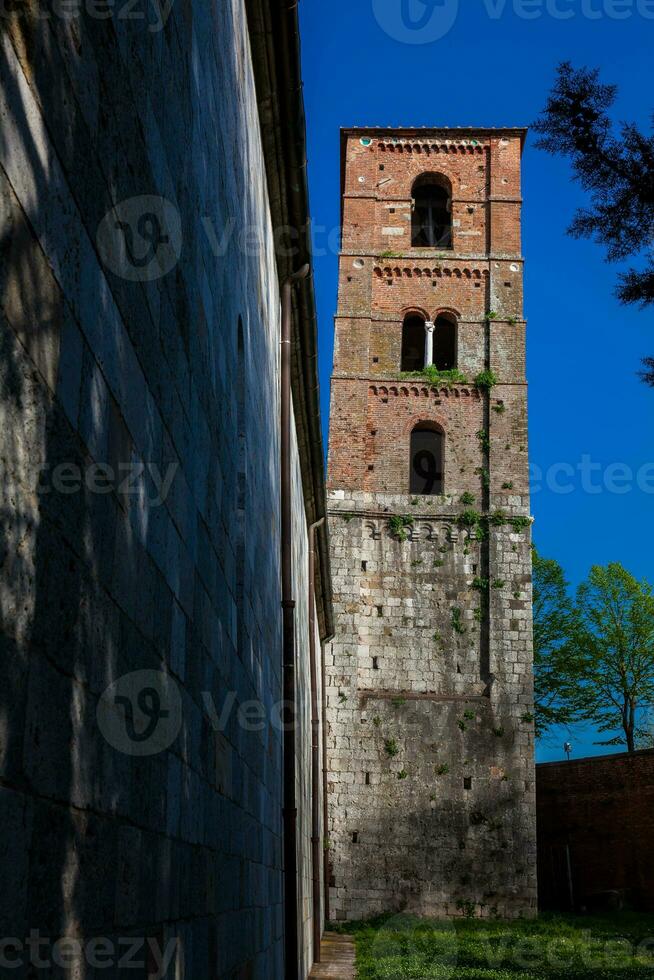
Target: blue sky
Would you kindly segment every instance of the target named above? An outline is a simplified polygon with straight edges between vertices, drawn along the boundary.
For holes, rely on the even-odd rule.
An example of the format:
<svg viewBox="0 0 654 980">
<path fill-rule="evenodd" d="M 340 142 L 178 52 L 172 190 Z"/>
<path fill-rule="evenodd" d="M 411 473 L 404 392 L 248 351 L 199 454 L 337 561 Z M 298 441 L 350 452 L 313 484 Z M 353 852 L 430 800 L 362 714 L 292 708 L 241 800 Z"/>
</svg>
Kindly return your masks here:
<svg viewBox="0 0 654 980">
<path fill-rule="evenodd" d="M 649 127 L 654 105 L 651 77 L 654 34 L 654 1 L 638 0 L 430 0 L 428 8 L 419 0 L 300 0 L 312 217 L 316 228 L 315 277 L 319 319 L 323 418 L 326 435 L 337 276 L 334 230 L 339 222 L 339 127 L 351 125 L 518 126 L 531 124 L 545 103 L 559 61 L 601 67 L 603 79 L 620 87 L 615 117 Z M 572 181 L 569 164 L 534 149 L 530 137 L 524 154 L 524 233 L 531 461 L 535 469 L 533 487 L 534 539 L 541 552 L 560 561 L 573 585 L 584 578 L 592 564 L 619 560 L 635 575 L 653 580 L 654 530 L 654 392 L 636 378 L 642 356 L 654 354 L 654 312 L 622 307 L 612 295 L 618 269 L 605 263 L 602 247 L 565 235 L 575 209 L 586 201 L 582 189 Z M 565 733 L 558 732 L 538 749 L 538 760 L 560 758 Z M 574 731 L 575 757 L 609 751 L 592 746 L 593 733 Z M 402 2 L 418 26 L 423 13 L 426 27 L 410 30 L 400 18 Z M 557 481 L 567 492 L 556 492 Z"/>
</svg>

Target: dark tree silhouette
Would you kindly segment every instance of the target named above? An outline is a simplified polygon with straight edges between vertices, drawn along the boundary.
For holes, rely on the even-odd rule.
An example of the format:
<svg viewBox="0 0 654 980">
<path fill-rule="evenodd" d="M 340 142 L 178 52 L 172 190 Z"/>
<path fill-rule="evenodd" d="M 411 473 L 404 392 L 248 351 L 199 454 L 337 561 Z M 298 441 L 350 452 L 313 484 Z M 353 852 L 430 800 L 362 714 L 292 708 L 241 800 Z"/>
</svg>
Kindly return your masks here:
<svg viewBox="0 0 654 980">
<path fill-rule="evenodd" d="M 644 256 L 644 269 L 632 268 L 618 276 L 617 296 L 624 303 L 646 306 L 654 302 L 654 136 L 646 136 L 633 124 L 622 122 L 617 136 L 609 112 L 616 99 L 617 86 L 601 84 L 598 70 L 585 68 L 575 69 L 569 61 L 558 66 L 558 75 L 545 108 L 533 128 L 540 136 L 535 146 L 550 153 L 570 157 L 576 178 L 591 195 L 591 207 L 577 211 L 569 231 L 575 237 L 590 238 L 606 247 L 608 261 L 621 261 L 631 257 Z M 644 358 L 643 380 L 654 387 L 654 358 Z"/>
</svg>

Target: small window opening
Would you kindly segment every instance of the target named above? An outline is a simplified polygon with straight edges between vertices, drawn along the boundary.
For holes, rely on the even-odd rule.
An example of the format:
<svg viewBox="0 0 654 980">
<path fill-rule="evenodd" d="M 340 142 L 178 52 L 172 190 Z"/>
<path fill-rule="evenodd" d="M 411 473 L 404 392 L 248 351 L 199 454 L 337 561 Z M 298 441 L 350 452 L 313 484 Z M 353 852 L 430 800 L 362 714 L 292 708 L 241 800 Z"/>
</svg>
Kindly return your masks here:
<svg viewBox="0 0 654 980">
<path fill-rule="evenodd" d="M 379 657 L 375 656 L 372 659 L 372 665 L 374 670 L 378 670 L 379 669 L 378 662 L 378 658 Z"/>
<path fill-rule="evenodd" d="M 357 842 L 358 844 L 358 832 L 353 832 L 352 835 L 352 843 L 356 844 Z"/>
<path fill-rule="evenodd" d="M 361 563 L 361 568 L 363 572 L 367 571 L 367 561 L 363 560 Z"/>
<path fill-rule="evenodd" d="M 427 424 L 418 424 L 411 434 L 410 454 L 411 458 L 410 487 L 410 493 L 420 495 L 441 495 L 444 491 L 443 460 L 444 452 L 444 434 Z"/>
<path fill-rule="evenodd" d="M 376 356 L 372 358 L 373 363 L 379 363 L 379 357 L 376 357 Z"/>
<path fill-rule="evenodd" d="M 435 247 L 448 249 L 452 247 L 451 184 L 447 178 L 441 175 L 428 174 L 419 177 L 413 185 L 412 198 L 413 202 L 412 225 L 412 246 L 417 247 Z"/>
<path fill-rule="evenodd" d="M 383 615 L 383 606 L 380 605 L 376 607 L 377 611 L 378 617 L 382 617 Z"/>
<path fill-rule="evenodd" d="M 424 367 L 425 353 L 425 321 L 423 317 L 413 314 L 406 317 L 403 324 L 402 337 L 401 370 L 407 372 L 420 370 Z"/>
<path fill-rule="evenodd" d="M 472 781 L 471 777 L 465 777 L 464 780 L 464 789 L 467 790 L 471 790 L 472 788 Z"/>
<path fill-rule="evenodd" d="M 365 774 L 365 783 L 366 785 L 370 785 L 370 774 L 371 773 L 367 772 Z"/>
<path fill-rule="evenodd" d="M 444 314 L 437 317 L 433 337 L 433 362 L 438 370 L 451 370 L 456 367 L 457 328 L 453 317 Z"/>
</svg>

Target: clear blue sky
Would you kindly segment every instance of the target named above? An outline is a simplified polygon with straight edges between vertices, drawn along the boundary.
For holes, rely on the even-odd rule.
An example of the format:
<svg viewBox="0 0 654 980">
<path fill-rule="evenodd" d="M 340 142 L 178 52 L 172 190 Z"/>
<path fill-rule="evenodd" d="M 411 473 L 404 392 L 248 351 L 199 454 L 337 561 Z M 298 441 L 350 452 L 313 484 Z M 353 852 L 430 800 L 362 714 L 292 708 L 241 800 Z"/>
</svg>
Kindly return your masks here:
<svg viewBox="0 0 654 980">
<path fill-rule="evenodd" d="M 402 0 L 300 0 L 312 215 L 316 229 L 315 275 L 319 318 L 323 417 L 326 435 L 337 278 L 336 229 L 339 221 L 339 127 L 351 125 L 518 126 L 530 124 L 544 106 L 559 60 L 601 67 L 604 80 L 620 86 L 616 116 L 648 128 L 654 107 L 651 79 L 654 36 L 654 3 L 643 0 L 456 0 L 406 0 L 409 16 L 419 25 L 423 13 L 426 27 L 413 30 L 401 17 Z M 542 554 L 559 559 L 573 585 L 584 578 L 592 564 L 618 560 L 637 576 L 654 580 L 654 392 L 636 378 L 642 356 L 654 354 L 654 313 L 622 307 L 612 295 L 618 269 L 605 263 L 602 247 L 565 235 L 575 208 L 585 203 L 584 192 L 571 179 L 569 164 L 534 149 L 530 137 L 524 154 L 524 252 L 527 262 L 526 285 L 531 462 L 544 476 L 533 488 L 534 540 Z M 610 751 L 592 746 L 593 733 L 573 732 L 576 757 Z M 556 733 L 550 744 L 539 745 L 538 759 L 560 758 L 564 733 Z M 622 471 L 606 469 L 623 463 L 634 472 L 625 493 Z M 586 456 L 592 468 L 585 477 L 578 468 Z M 576 469 L 573 478 L 568 470 L 551 470 L 558 463 Z M 557 481 L 572 492 L 555 492 Z M 563 20 L 556 12 L 574 14 Z M 406 43 L 419 37 L 427 43 Z"/>
</svg>

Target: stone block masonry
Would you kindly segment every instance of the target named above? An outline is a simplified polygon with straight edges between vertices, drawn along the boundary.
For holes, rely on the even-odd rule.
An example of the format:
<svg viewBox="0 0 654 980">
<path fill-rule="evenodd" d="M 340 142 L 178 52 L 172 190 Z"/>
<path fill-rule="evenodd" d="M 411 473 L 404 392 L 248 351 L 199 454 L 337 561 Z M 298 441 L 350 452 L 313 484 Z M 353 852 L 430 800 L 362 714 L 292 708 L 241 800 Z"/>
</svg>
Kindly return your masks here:
<svg viewBox="0 0 654 980">
<path fill-rule="evenodd" d="M 76 943 L 70 975 L 95 977 L 85 944 L 103 940 L 106 975 L 119 976 L 120 938 L 133 937 L 139 961 L 146 947 L 173 952 L 166 978 L 306 978 L 312 962 L 312 904 L 308 550 L 307 526 L 325 514 L 321 441 L 311 426 L 318 416 L 317 379 L 304 365 L 315 360 L 316 337 L 293 315 L 293 342 L 304 358 L 294 372 L 292 441 L 293 597 L 296 601 L 298 868 L 298 922 L 283 922 L 282 732 L 278 709 L 283 696 L 280 564 L 280 280 L 291 270 L 275 252 L 274 227 L 308 222 L 284 211 L 292 181 L 294 206 L 302 209 L 303 192 L 288 154 L 303 151 L 301 99 L 284 109 L 277 94 L 301 89 L 274 75 L 299 63 L 295 13 L 264 0 L 168 3 L 161 28 L 114 5 L 95 18 L 85 4 L 53 5 L 46 15 L 30 2 L 3 9 L 0 35 L 0 812 L 5 841 L 0 848 L 0 937 L 23 942 L 35 931 L 52 945 L 65 938 Z M 324 637 L 330 616 L 326 557 L 317 573 L 316 620 Z M 284 964 L 284 932 L 298 929 L 299 963 Z M 124 248 L 108 252 L 99 229 L 116 231 L 125 228 Z M 143 688 L 119 687 L 120 700 L 105 700 L 108 693 L 143 671 L 149 679 Z M 11 947 L 17 976 L 33 975 L 26 952 Z M 269 39 L 273 29 L 286 55 L 281 69 Z M 160 977 L 150 960 L 135 975 Z M 158 724 L 167 718 L 176 725 L 165 739 Z M 317 551 L 327 556 L 325 531 L 319 531 Z M 243 247 L 243 230 L 259 242 L 259 247 Z M 309 284 L 294 294 L 310 306 Z M 158 734 L 150 752 L 148 722 Z"/>
<path fill-rule="evenodd" d="M 531 615 L 531 570 L 524 320 L 522 310 L 523 261 L 520 252 L 520 167 L 522 130 L 347 130 L 343 132 L 343 229 L 331 409 L 328 483 L 336 626 L 327 657 L 330 879 L 332 919 L 349 920 L 406 909 L 426 915 L 531 916 L 536 908 L 535 806 Z M 442 344 L 443 314 L 454 327 L 455 364 L 406 368 L 410 321 L 434 324 L 434 350 Z M 432 433 L 434 452 L 413 449 L 417 433 Z M 413 484 L 430 458 L 435 478 L 431 485 Z M 442 240 L 418 244 L 437 227 Z M 430 186 L 426 206 L 419 187 Z"/>
</svg>

